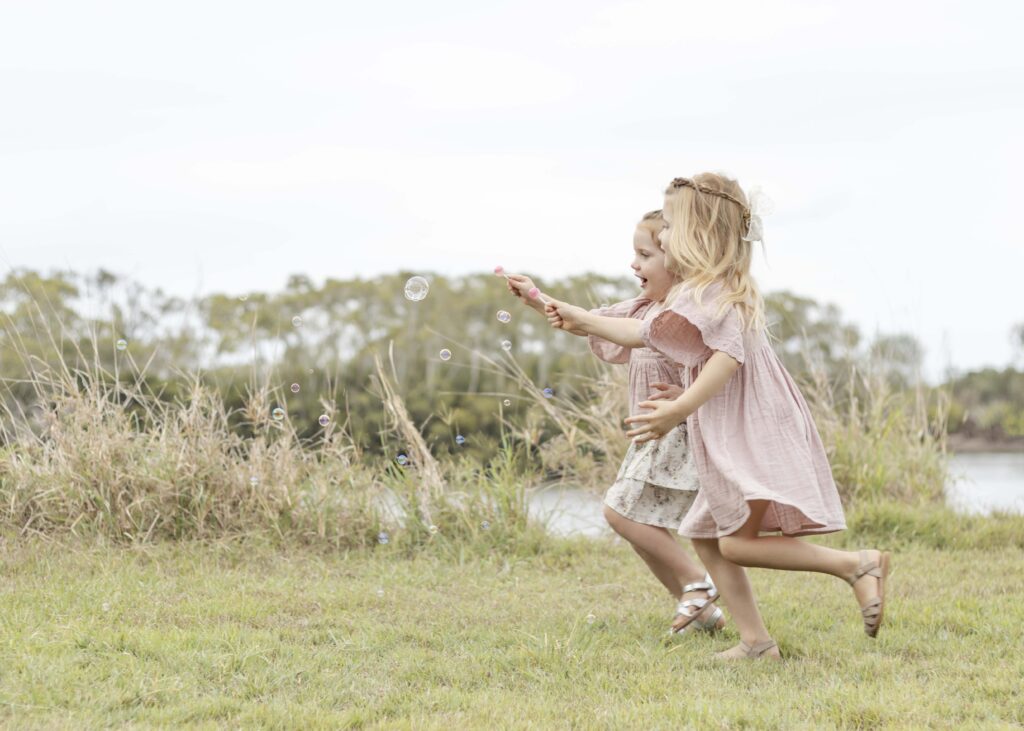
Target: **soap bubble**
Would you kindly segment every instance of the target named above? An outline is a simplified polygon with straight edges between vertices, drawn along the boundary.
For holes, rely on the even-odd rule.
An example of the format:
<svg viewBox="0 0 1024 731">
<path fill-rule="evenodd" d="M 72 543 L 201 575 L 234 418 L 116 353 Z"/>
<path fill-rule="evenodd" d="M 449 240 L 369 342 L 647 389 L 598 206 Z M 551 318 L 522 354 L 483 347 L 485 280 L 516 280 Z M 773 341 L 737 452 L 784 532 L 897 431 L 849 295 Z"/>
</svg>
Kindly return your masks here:
<svg viewBox="0 0 1024 731">
<path fill-rule="evenodd" d="M 243 295 L 239 295 L 238 300 L 241 302 L 246 302 L 248 298 L 248 294 L 241 294 Z"/>
<path fill-rule="evenodd" d="M 501 347 L 507 352 L 511 350 L 512 346 L 512 345 L 511 341 L 507 340 L 503 340 L 501 343 Z"/>
<path fill-rule="evenodd" d="M 481 528 L 484 530 L 489 530 L 490 526 L 490 525 L 489 521 L 484 520 L 481 524 Z"/>
<path fill-rule="evenodd" d="M 499 310 L 496 315 L 498 320 L 503 323 L 508 323 L 511 319 L 511 314 L 507 311 L 503 310 Z"/>
<path fill-rule="evenodd" d="M 251 485 L 255 487 L 259 484 L 259 477 L 255 475 L 254 475 L 249 478 L 250 485 Z"/>
<path fill-rule="evenodd" d="M 408 463 L 408 457 L 404 453 L 399 455 L 395 458 L 398 464 L 403 466 Z"/>
<path fill-rule="evenodd" d="M 506 408 L 507 407 L 511 406 L 511 400 L 509 399 L 504 399 L 503 404 Z"/>
<path fill-rule="evenodd" d="M 111 607 L 110 603 L 108 602 L 104 602 L 101 606 L 102 611 L 106 613 L 110 611 Z"/>
<path fill-rule="evenodd" d="M 405 283 L 404 290 L 404 294 L 407 299 L 411 301 L 421 301 L 427 296 L 429 289 L 429 283 L 423 276 L 413 276 Z"/>
<path fill-rule="evenodd" d="M 313 375 L 315 371 L 314 370 L 313 368 L 309 368 L 307 372 L 308 372 L 309 375 Z"/>
<path fill-rule="evenodd" d="M 294 393 L 299 393 L 300 391 L 300 384 L 296 383 L 292 383 L 290 387 L 291 392 Z"/>
<path fill-rule="evenodd" d="M 319 426 L 326 427 L 330 422 L 330 417 L 326 414 L 322 414 L 318 419 Z"/>
<path fill-rule="evenodd" d="M 126 350 L 128 346 L 128 341 L 122 338 L 116 341 L 116 346 L 117 350 L 122 351 Z"/>
<path fill-rule="evenodd" d="M 466 442 L 465 437 L 460 434 L 456 436 L 455 440 L 457 444 L 461 446 Z"/>
<path fill-rule="evenodd" d="M 377 539 L 380 544 L 384 545 L 388 544 L 389 540 L 389 534 L 383 531 L 378 534 Z"/>
<path fill-rule="evenodd" d="M 291 321 L 294 327 L 301 327 L 303 323 L 302 317 L 298 316 L 294 316 Z"/>
<path fill-rule="evenodd" d="M 545 387 L 542 392 L 544 397 L 549 399 L 553 397 L 554 393 L 553 389 L 549 387 Z"/>
<path fill-rule="evenodd" d="M 280 421 L 285 418 L 285 413 L 284 409 L 280 407 L 273 408 L 272 415 L 273 419 Z"/>
<path fill-rule="evenodd" d="M 438 532 L 438 527 L 435 525 L 431 524 L 428 529 L 429 533 L 432 535 L 436 535 Z"/>
<path fill-rule="evenodd" d="M 383 598 L 385 593 L 383 589 L 381 588 L 376 589 L 376 594 L 378 598 Z"/>
<path fill-rule="evenodd" d="M 439 352 L 439 356 L 442 361 L 446 361 L 450 360 L 452 356 L 452 352 L 449 349 L 445 348 Z"/>
<path fill-rule="evenodd" d="M 592 614 L 589 614 L 586 616 L 586 620 L 588 624 L 592 624 L 596 621 L 596 617 Z"/>
</svg>

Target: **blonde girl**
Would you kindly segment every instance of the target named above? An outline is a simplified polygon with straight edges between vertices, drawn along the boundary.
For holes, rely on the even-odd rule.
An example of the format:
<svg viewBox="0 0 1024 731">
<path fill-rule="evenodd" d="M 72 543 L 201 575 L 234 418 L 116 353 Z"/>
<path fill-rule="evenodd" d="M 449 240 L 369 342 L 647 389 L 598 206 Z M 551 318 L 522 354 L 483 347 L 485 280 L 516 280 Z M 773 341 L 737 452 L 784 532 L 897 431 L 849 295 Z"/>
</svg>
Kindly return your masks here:
<svg viewBox="0 0 1024 731">
<path fill-rule="evenodd" d="M 708 605 L 718 597 L 704 570 L 689 557 L 674 537 L 697 495 L 698 480 L 687 442 L 685 423 L 667 431 L 661 440 L 631 443 L 614 483 L 606 492 L 604 514 L 611 527 L 629 543 L 678 603 L 670 633 L 690 628 L 711 631 L 725 624 L 720 608 Z M 660 211 L 652 211 L 639 222 L 634 233 L 632 270 L 639 281 L 640 295 L 634 298 L 592 311 L 598 316 L 642 323 L 662 310 L 667 296 L 679 279 L 665 269 L 665 258 L 657 237 L 665 226 Z M 592 353 L 608 363 L 628 364 L 631 414 L 638 414 L 640 402 L 681 383 L 678 365 L 665 355 L 644 346 L 624 347 L 597 336 L 588 337 Z M 534 283 L 525 275 L 508 275 L 509 291 L 543 315 L 544 304 L 528 295 Z"/>
<path fill-rule="evenodd" d="M 717 585 L 739 630 L 741 643 L 718 655 L 722 658 L 778 658 L 779 651 L 763 623 L 743 566 L 819 572 L 839 577 L 852 585 L 867 635 L 875 637 L 882 623 L 890 555 L 877 550 L 843 551 L 802 541 L 797 537 L 845 529 L 844 515 L 823 446 L 803 396 L 771 348 L 766 332 L 763 299 L 750 273 L 752 250 L 759 226 L 737 181 L 718 174 L 708 173 L 674 180 L 665 192 L 663 244 L 667 268 L 685 282 L 673 291 L 668 308 L 644 323 L 600 317 L 557 301 L 547 305 L 553 326 L 583 331 L 632 348 L 646 345 L 672 358 L 683 367 L 682 389 L 666 389 L 662 396 L 639 404 L 645 411 L 625 419 L 633 428 L 628 434 L 641 442 L 660 438 L 685 420 L 702 489 L 678 531 L 690 539 Z"/>
</svg>

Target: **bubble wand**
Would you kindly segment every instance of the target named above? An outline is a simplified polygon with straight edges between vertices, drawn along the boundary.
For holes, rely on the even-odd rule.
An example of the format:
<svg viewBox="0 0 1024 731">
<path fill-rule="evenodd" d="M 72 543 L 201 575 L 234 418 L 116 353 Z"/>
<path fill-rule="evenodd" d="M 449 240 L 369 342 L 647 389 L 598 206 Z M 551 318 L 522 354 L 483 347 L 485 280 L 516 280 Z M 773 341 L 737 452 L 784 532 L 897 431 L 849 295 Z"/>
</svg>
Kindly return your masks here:
<svg viewBox="0 0 1024 731">
<path fill-rule="evenodd" d="M 540 291 L 535 285 L 527 293 L 531 299 L 538 299 L 545 305 L 549 304 L 553 301 L 548 297 L 540 292 Z M 494 268 L 495 275 L 502 276 L 509 280 L 510 276 L 505 272 L 503 266 L 499 265 Z"/>
</svg>

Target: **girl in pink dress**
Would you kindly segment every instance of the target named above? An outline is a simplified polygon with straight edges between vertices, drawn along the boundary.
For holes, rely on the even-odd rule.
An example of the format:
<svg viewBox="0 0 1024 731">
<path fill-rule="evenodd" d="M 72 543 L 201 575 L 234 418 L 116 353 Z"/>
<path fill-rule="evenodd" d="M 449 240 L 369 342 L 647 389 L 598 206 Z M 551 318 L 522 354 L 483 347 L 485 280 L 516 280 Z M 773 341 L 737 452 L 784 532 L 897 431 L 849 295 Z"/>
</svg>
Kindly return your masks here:
<svg viewBox="0 0 1024 731">
<path fill-rule="evenodd" d="M 615 480 L 605 495 L 604 515 L 612 528 L 628 541 L 678 603 L 670 634 L 690 628 L 708 631 L 719 629 L 725 624 L 720 608 L 709 606 L 717 591 L 704 570 L 689 557 L 674 537 L 694 501 L 699 485 L 687 438 L 687 426 L 681 423 L 668 431 L 661 440 L 631 443 Z M 678 280 L 665 269 L 663 252 L 657 238 L 665 225 L 659 211 L 652 211 L 638 223 L 634 236 L 632 269 L 640 281 L 641 296 L 591 311 L 603 317 L 632 320 L 638 323 L 648 321 L 665 307 L 665 298 Z M 681 384 L 679 367 L 670 357 L 644 346 L 624 347 L 597 336 L 588 337 L 592 353 L 606 362 L 629 365 L 630 414 L 640 413 L 639 404 L 659 392 Z M 544 315 L 543 302 L 528 295 L 534 283 L 523 275 L 508 274 L 508 289 L 525 303 Z"/>
<path fill-rule="evenodd" d="M 875 637 L 882 622 L 890 555 L 876 550 L 848 552 L 802 541 L 796 537 L 845 529 L 843 512 L 823 446 L 804 399 L 770 346 L 765 325 L 763 300 L 750 273 L 753 242 L 760 239 L 760 220 L 752 215 L 740 185 L 725 176 L 707 173 L 690 178 L 676 178 L 667 190 L 663 213 L 667 226 L 659 238 L 666 253 L 666 267 L 682 279 L 662 312 L 647 321 L 606 318 L 554 300 L 546 307 L 552 326 L 582 331 L 628 347 L 646 346 L 667 355 L 682 366 L 682 388 L 664 388 L 662 396 L 638 404 L 645 411 L 626 418 L 637 442 L 659 439 L 685 420 L 701 488 L 679 530 L 691 540 L 723 596 L 740 631 L 741 644 L 717 655 L 721 658 L 778 658 L 779 652 L 762 621 L 743 566 L 822 572 L 844 579 L 853 586 L 867 635 Z"/>
</svg>

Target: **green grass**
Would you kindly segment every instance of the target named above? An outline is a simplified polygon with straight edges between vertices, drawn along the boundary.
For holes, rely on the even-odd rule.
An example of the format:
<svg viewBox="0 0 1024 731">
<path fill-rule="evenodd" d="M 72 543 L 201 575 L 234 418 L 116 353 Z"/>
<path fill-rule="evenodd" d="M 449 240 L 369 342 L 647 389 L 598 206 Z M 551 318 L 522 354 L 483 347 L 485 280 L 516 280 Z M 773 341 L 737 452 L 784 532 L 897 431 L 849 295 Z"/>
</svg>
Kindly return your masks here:
<svg viewBox="0 0 1024 731">
<path fill-rule="evenodd" d="M 876 642 L 864 637 L 850 588 L 829 576 L 751 571 L 764 614 L 787 659 L 782 663 L 716 664 L 709 656 L 737 640 L 731 628 L 721 637 L 664 637 L 672 605 L 627 546 L 598 541 L 554 541 L 532 556 L 447 544 L 442 533 L 412 558 L 396 546 L 345 555 L 261 544 L 185 543 L 124 547 L 33 541 L 0 543 L 0 725 L 22 728 L 146 727 L 403 728 L 743 728 L 1008 727 L 1023 724 L 1024 586 L 1020 548 L 945 550 L 909 543 L 896 554 L 886 624 Z"/>
</svg>

